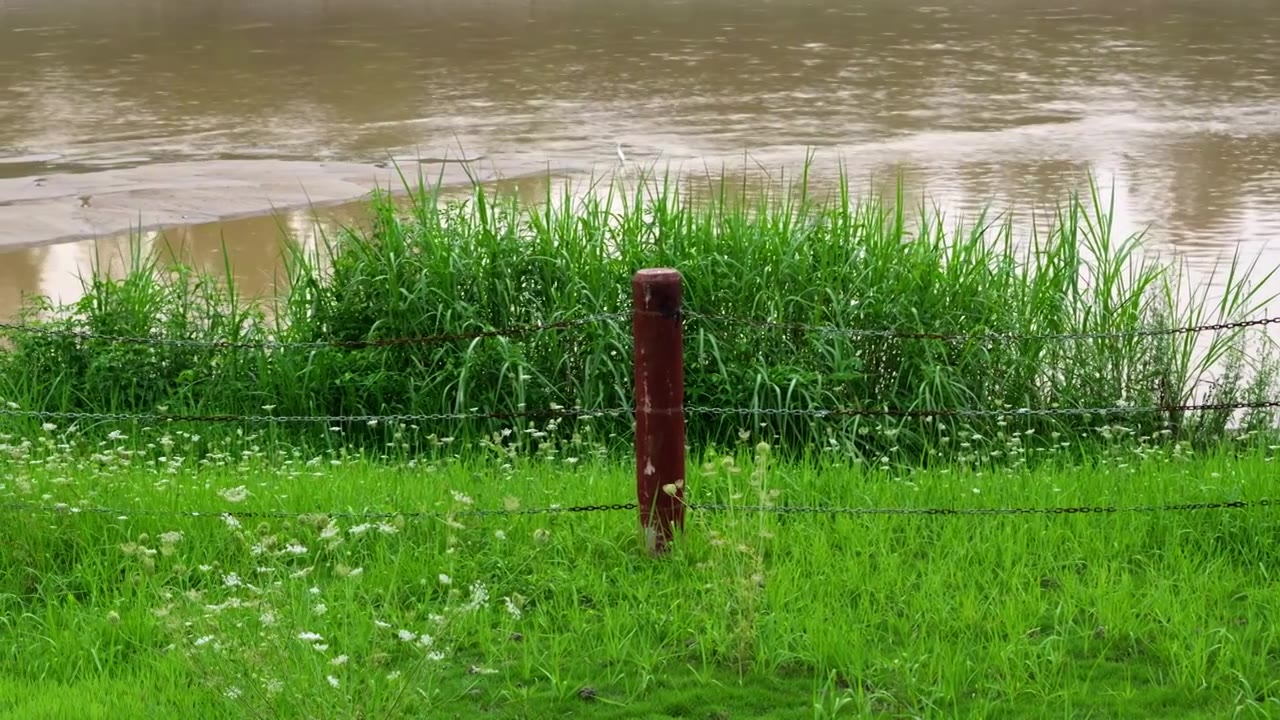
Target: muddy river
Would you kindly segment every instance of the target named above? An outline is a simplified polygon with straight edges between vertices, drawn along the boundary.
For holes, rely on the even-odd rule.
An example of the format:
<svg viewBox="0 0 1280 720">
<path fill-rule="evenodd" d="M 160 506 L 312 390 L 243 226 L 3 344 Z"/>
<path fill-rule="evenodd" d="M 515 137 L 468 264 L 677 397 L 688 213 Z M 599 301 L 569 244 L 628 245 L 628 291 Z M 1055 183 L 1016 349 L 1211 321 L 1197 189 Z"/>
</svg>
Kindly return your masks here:
<svg viewBox="0 0 1280 720">
<path fill-rule="evenodd" d="M 246 292 L 269 293 L 280 241 L 305 242 L 314 235 L 312 208 L 326 221 L 358 219 L 361 195 L 392 180 L 390 160 L 450 183 L 512 179 L 531 189 L 548 176 L 571 179 L 609 172 L 620 142 L 630 161 L 694 173 L 795 170 L 813 149 L 822 181 L 842 162 L 866 188 L 904 176 L 910 189 L 960 213 L 988 204 L 1018 212 L 1042 209 L 1093 172 L 1116 197 L 1117 231 L 1150 230 L 1153 248 L 1183 258 L 1200 273 L 1239 251 L 1272 267 L 1280 257 L 1280 8 L 1274 0 L 354 0 L 0 0 L 0 317 L 11 316 L 24 292 L 75 299 L 79 273 L 126 250 L 132 229 L 151 245 L 163 238 L 199 263 L 217 266 L 225 244 Z"/>
</svg>

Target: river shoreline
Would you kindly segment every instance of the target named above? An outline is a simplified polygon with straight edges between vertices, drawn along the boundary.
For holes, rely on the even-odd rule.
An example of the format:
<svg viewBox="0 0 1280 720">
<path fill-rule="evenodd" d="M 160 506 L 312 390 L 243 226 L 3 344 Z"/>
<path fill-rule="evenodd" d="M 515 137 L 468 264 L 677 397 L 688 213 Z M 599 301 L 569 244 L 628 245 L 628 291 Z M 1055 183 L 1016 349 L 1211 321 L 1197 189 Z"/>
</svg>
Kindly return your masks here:
<svg viewBox="0 0 1280 720">
<path fill-rule="evenodd" d="M 419 166 L 415 163 L 400 166 L 343 162 L 308 162 L 277 160 L 219 160 L 160 164 L 97 172 L 0 179 L 0 251 L 237 219 L 299 209 L 349 203 L 366 198 L 374 187 L 403 193 L 405 180 L 416 186 Z M 456 162 L 430 164 L 421 164 L 426 183 L 446 186 L 498 179 L 495 170 L 481 166 L 465 167 Z"/>
</svg>

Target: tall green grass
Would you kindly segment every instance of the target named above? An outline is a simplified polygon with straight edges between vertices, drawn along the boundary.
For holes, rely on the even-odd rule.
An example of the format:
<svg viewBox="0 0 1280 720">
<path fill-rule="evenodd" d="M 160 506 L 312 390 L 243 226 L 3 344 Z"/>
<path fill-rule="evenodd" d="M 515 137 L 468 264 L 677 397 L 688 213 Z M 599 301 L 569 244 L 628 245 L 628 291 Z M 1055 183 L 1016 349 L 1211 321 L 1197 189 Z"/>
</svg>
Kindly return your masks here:
<svg viewBox="0 0 1280 720">
<path fill-rule="evenodd" d="M 911 209 L 900 188 L 894 197 L 855 198 L 845 175 L 832 193 L 814 192 L 803 175 L 779 188 L 736 189 L 722 179 L 697 195 L 671 176 L 549 194 L 544 203 L 530 204 L 475 186 L 469 196 L 446 201 L 420 181 L 405 203 L 375 192 L 369 229 L 341 228 L 311 253 L 287 245 L 285 288 L 274 303 L 247 303 L 232 282 L 137 254 L 126 278 L 87 277 L 84 299 L 68 307 L 31 306 L 30 321 L 46 329 L 176 340 L 284 343 L 266 350 L 130 344 L 39 334 L 12 334 L 12 349 L 0 357 L 0 396 L 21 408 L 78 412 L 315 415 L 441 414 L 564 407 L 620 408 L 632 403 L 630 326 L 625 318 L 533 335 L 378 348 L 288 347 L 289 343 L 383 339 L 457 333 L 630 311 L 630 276 L 644 267 L 674 266 L 685 278 L 686 401 L 691 405 L 771 411 L 859 407 L 909 410 L 1163 406 L 1191 400 L 1212 371 L 1207 399 L 1225 402 L 1264 398 L 1275 384 L 1268 355 L 1251 352 L 1244 330 L 1202 335 L 1133 336 L 1128 333 L 1249 317 L 1263 305 L 1254 269 L 1233 263 L 1220 283 L 1223 298 L 1211 302 L 1206 288 L 1187 288 L 1185 272 L 1143 252 L 1142 236 L 1114 237 L 1109 204 L 1094 186 L 1066 197 L 1042 224 L 1017 230 L 1009 219 L 987 214 L 956 223 L 934 208 Z M 1105 417 L 992 417 L 953 422 L 738 414 L 691 416 L 688 437 L 694 445 L 727 444 L 743 433 L 769 438 L 784 450 L 818 445 L 861 458 L 965 456 L 959 437 L 1024 431 L 1032 437 L 1089 437 L 1114 421 Z M 343 424 L 344 440 L 376 449 L 510 429 L 505 422 L 422 421 L 399 427 Z M 1127 432 L 1213 441 L 1235 420 L 1228 412 L 1188 414 L 1149 412 L 1122 417 Z M 1080 340 L 927 340 L 859 337 L 838 331 L 751 327 L 709 315 L 848 329 L 975 334 L 1119 334 Z M 625 416 L 555 424 L 552 433 L 627 437 L 630 419 Z M 326 442 L 336 428 L 317 423 L 274 428 L 300 442 Z M 537 444 L 545 429 L 498 436 L 500 443 Z M 1271 423 L 1260 411 L 1242 419 L 1249 429 Z"/>
</svg>

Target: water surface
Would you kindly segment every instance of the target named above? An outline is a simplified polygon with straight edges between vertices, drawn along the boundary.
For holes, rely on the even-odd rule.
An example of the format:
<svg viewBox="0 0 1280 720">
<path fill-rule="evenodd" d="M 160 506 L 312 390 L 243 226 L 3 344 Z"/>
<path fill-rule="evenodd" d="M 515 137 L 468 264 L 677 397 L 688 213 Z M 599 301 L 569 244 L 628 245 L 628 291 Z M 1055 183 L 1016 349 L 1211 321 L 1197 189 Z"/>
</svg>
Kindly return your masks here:
<svg viewBox="0 0 1280 720">
<path fill-rule="evenodd" d="M 618 141 L 632 162 L 688 169 L 798 168 L 810 147 L 818 152 L 820 181 L 842 160 L 858 180 L 882 184 L 903 172 L 910 188 L 960 212 L 986 204 L 1041 209 L 1093 171 L 1115 190 L 1120 231 L 1150 227 L 1154 243 L 1203 269 L 1238 249 L 1280 260 L 1280 53 L 1280 12 L 1267 0 L 675 0 L 0 0 L 0 316 L 9 316 L 24 291 L 75 297 L 75 276 L 97 252 L 115 253 L 128 226 L 194 223 L 167 236 L 211 267 L 226 242 L 246 291 L 269 293 L 280 225 L 308 234 L 305 212 L 216 222 L 217 218 L 298 203 L 298 188 L 317 187 L 326 203 L 354 199 L 395 158 L 464 181 L 462 166 L 432 162 L 467 155 L 483 179 L 529 176 L 551 169 L 561 176 L 611 172 Z"/>
</svg>

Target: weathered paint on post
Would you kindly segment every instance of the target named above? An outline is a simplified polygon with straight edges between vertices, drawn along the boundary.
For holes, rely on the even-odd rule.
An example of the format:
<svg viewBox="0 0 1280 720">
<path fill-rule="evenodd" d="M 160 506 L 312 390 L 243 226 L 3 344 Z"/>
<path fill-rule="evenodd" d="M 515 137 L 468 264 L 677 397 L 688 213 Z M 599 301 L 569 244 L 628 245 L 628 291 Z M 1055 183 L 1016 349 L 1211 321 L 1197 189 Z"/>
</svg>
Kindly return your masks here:
<svg viewBox="0 0 1280 720">
<path fill-rule="evenodd" d="M 677 528 L 683 530 L 685 513 L 685 437 L 681 275 L 675 269 L 642 269 L 633 278 L 633 330 L 634 348 L 637 494 L 641 524 L 648 552 L 653 555 L 664 553 Z"/>
</svg>

